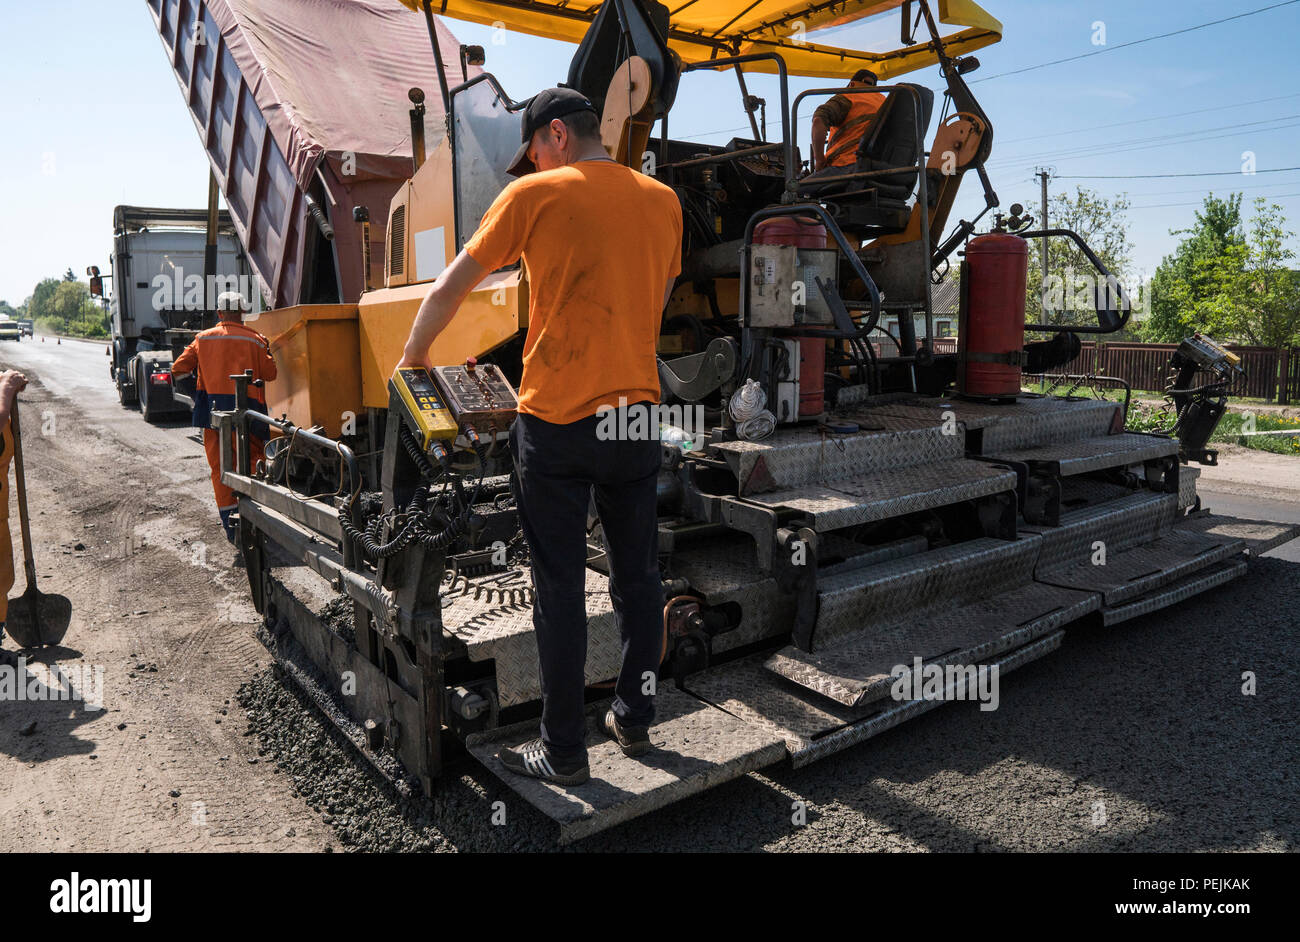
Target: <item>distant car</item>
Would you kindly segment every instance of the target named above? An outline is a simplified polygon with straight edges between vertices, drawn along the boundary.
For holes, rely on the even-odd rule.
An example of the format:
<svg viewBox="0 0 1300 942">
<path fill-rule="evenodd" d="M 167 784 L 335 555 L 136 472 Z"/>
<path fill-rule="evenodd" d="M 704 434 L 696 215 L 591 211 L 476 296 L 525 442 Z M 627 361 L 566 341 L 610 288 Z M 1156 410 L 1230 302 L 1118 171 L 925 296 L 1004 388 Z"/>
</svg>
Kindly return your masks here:
<svg viewBox="0 0 1300 942">
<path fill-rule="evenodd" d="M 9 340 L 20 341 L 23 334 L 22 328 L 17 321 L 8 318 L 0 319 L 0 340 Z"/>
<path fill-rule="evenodd" d="M 30 337 L 34 336 L 34 321 L 31 319 L 18 319 L 17 322 L 19 324 L 22 334 Z"/>
</svg>

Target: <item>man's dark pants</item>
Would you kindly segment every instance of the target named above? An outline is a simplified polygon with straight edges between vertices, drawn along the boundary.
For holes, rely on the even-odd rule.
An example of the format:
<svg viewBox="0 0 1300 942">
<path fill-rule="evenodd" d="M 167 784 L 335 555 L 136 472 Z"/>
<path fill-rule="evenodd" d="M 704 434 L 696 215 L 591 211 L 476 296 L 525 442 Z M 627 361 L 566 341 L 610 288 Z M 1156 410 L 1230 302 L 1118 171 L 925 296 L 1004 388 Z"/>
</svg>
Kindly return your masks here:
<svg viewBox="0 0 1300 942">
<path fill-rule="evenodd" d="M 586 579 L 586 527 L 590 496 L 594 495 L 603 530 L 611 574 L 609 593 L 622 641 L 623 663 L 615 686 L 614 710 L 623 726 L 648 726 L 653 720 L 653 698 L 647 694 L 647 676 L 656 677 L 662 651 L 664 598 L 657 560 L 656 483 L 662 457 L 656 422 L 650 424 L 648 440 L 600 440 L 598 415 L 569 424 L 553 424 L 521 413 L 510 431 L 515 468 L 515 495 L 531 557 L 535 587 L 534 619 L 543 696 L 542 737 L 551 751 L 563 760 L 585 756 L 584 684 L 587 642 Z"/>
</svg>

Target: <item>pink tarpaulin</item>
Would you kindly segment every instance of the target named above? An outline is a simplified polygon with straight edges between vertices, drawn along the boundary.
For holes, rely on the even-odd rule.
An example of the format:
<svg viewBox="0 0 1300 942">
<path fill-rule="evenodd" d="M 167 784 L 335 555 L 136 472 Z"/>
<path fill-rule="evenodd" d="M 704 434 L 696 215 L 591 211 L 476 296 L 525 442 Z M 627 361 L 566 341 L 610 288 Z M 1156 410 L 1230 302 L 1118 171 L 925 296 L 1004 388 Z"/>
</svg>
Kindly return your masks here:
<svg viewBox="0 0 1300 942">
<path fill-rule="evenodd" d="M 435 61 L 424 17 L 394 0 L 146 0 L 251 263 L 275 307 L 311 301 L 356 300 L 363 286 L 360 238 L 351 217 L 354 206 L 368 206 L 372 221 L 372 255 L 377 272 L 382 272 L 384 230 L 390 199 L 412 172 L 408 90 L 419 86 L 426 94 L 426 138 L 431 148 L 446 131 Z M 449 87 L 462 82 L 458 39 L 434 18 Z M 333 242 L 321 243 L 303 197 L 314 192 L 336 234 Z M 322 264 L 321 252 L 331 252 L 333 264 Z M 482 71 L 470 66 L 469 78 Z"/>
<path fill-rule="evenodd" d="M 418 86 L 426 92 L 426 126 L 430 142 L 439 139 L 445 126 L 436 68 L 424 18 L 392 0 L 211 0 L 205 4 L 217 24 L 298 184 L 305 185 L 321 154 L 355 154 L 359 157 L 392 157 L 404 162 L 409 175 L 410 141 L 407 90 Z M 451 86 L 461 83 L 458 39 L 435 17 L 441 52 Z M 471 66 L 470 77 L 482 70 Z"/>
</svg>

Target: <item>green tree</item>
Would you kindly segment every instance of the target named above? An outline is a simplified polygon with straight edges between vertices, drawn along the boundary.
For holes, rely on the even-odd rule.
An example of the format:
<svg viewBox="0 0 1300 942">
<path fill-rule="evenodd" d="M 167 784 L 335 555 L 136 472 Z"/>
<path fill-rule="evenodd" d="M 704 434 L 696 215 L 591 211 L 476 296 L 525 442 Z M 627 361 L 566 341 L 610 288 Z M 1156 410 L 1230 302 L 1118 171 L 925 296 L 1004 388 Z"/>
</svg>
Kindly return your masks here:
<svg viewBox="0 0 1300 942">
<path fill-rule="evenodd" d="M 1190 228 L 1171 231 L 1171 235 L 1183 236 L 1175 252 L 1162 260 L 1151 281 L 1150 310 L 1142 325 L 1142 339 L 1151 342 L 1177 342 L 1199 329 L 1209 329 L 1197 320 L 1196 308 L 1217 292 L 1217 285 L 1222 276 L 1221 266 L 1227 254 L 1246 243 L 1242 229 L 1241 194 L 1231 194 L 1225 199 L 1216 198 L 1211 192 L 1205 199 L 1202 208 L 1195 213 L 1195 222 Z"/>
<path fill-rule="evenodd" d="M 52 316 L 49 307 L 55 292 L 61 282 L 52 278 L 46 278 L 39 282 L 36 286 L 31 297 L 25 306 L 29 317 L 36 319 Z"/>
<path fill-rule="evenodd" d="M 1288 267 L 1296 254 L 1287 244 L 1293 237 L 1281 207 L 1261 197 L 1254 200 L 1254 214 L 1247 225 L 1241 222 L 1239 193 L 1222 202 L 1208 196 L 1204 213 L 1197 213 L 1197 222 L 1173 257 L 1162 262 L 1153 297 L 1153 316 L 1146 337 L 1173 342 L 1197 329 L 1226 340 L 1273 347 L 1300 343 L 1300 274 Z"/>
<path fill-rule="evenodd" d="M 15 308 L 4 300 L 0 300 L 0 316 L 5 316 L 16 320 L 22 316 L 21 311 Z"/>
</svg>

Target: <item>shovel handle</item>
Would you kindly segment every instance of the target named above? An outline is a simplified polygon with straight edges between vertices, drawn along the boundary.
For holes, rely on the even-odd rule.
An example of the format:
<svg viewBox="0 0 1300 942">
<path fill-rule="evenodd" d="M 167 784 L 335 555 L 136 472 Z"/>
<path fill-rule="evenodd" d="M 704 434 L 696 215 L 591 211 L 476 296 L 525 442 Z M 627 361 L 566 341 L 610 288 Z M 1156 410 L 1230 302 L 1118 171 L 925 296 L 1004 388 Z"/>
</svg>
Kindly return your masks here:
<svg viewBox="0 0 1300 942">
<path fill-rule="evenodd" d="M 30 526 L 26 494 L 25 478 L 18 402 L 15 396 L 10 422 L 14 448 L 14 460 L 17 498 L 24 555 L 25 570 L 28 587 L 34 589 L 36 585 L 36 578 L 30 532 Z"/>
</svg>

